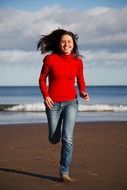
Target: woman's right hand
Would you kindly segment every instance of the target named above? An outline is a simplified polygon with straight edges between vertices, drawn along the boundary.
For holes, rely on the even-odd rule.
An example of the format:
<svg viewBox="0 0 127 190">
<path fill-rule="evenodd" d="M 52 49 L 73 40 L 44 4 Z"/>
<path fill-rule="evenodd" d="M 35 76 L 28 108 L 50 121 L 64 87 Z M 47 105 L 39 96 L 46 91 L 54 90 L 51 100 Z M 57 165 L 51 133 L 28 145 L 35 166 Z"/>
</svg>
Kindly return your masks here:
<svg viewBox="0 0 127 190">
<path fill-rule="evenodd" d="M 54 108 L 53 107 L 54 102 L 53 101 L 49 96 L 47 96 L 44 101 L 45 106 L 49 108 L 50 109 Z"/>
</svg>

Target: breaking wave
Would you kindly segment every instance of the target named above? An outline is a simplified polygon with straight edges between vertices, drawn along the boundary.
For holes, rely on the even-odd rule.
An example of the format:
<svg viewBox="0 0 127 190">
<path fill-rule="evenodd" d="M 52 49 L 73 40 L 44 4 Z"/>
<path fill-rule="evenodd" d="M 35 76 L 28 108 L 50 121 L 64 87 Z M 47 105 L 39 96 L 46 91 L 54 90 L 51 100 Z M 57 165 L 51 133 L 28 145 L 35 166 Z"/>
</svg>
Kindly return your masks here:
<svg viewBox="0 0 127 190">
<path fill-rule="evenodd" d="M 84 104 L 83 106 L 83 104 L 79 104 L 79 111 L 82 112 L 127 112 L 127 105 L 119 105 L 97 104 L 88 105 Z M 24 112 L 41 112 L 45 111 L 45 107 L 44 104 L 40 103 L 34 103 L 32 104 L 28 104 L 12 105 L 2 105 L 2 107 L 1 111 L 7 111 Z"/>
</svg>

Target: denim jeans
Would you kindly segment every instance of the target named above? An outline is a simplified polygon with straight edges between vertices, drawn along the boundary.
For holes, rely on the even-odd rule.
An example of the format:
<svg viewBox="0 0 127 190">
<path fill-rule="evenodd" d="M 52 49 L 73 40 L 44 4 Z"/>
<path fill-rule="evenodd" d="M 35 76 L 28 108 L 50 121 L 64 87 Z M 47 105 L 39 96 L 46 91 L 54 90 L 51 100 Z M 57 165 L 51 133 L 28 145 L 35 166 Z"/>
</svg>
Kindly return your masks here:
<svg viewBox="0 0 127 190">
<path fill-rule="evenodd" d="M 76 117 L 78 109 L 78 103 L 76 99 L 74 100 L 64 102 L 60 102 L 54 103 L 53 108 L 51 109 L 46 108 L 46 112 L 48 121 L 49 133 L 49 140 L 52 144 L 56 144 L 57 143 L 61 140 L 62 144 L 61 150 L 60 165 L 60 173 L 62 174 L 69 173 L 69 170 L 72 158 L 73 144 L 73 133 Z"/>
</svg>

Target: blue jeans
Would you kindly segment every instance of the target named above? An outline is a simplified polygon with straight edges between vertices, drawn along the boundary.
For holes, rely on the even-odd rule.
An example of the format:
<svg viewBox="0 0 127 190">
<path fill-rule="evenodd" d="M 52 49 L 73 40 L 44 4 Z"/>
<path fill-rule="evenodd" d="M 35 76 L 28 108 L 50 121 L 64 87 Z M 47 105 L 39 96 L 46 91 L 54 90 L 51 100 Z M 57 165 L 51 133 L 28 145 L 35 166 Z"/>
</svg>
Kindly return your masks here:
<svg viewBox="0 0 127 190">
<path fill-rule="evenodd" d="M 76 99 L 74 100 L 64 102 L 60 102 L 54 103 L 53 108 L 51 109 L 46 108 L 46 112 L 48 121 L 49 133 L 49 140 L 52 144 L 56 144 L 57 143 L 61 140 L 62 144 L 61 150 L 60 167 L 60 173 L 62 174 L 69 173 L 69 170 L 71 162 L 72 157 L 73 145 L 73 133 L 76 117 L 78 109 L 78 103 Z"/>
</svg>

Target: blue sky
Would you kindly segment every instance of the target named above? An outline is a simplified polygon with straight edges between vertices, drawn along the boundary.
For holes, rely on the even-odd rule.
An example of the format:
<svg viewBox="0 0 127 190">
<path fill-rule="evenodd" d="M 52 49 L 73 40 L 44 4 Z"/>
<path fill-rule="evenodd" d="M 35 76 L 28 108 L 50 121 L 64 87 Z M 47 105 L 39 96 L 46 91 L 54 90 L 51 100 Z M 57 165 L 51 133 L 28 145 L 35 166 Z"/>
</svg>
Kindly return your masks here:
<svg viewBox="0 0 127 190">
<path fill-rule="evenodd" d="M 20 1 L 16 0 L 0 0 L 0 41 L 1 41 L 0 48 L 0 85 L 38 85 L 38 79 L 42 64 L 43 57 L 36 50 L 36 44 L 41 34 L 47 34 L 57 28 L 62 28 L 73 31 L 75 33 L 79 34 L 79 47 L 81 52 L 84 56 L 84 73 L 87 85 L 127 85 L 127 27 L 126 23 L 127 9 L 127 0 L 78 0 L 66 0 L 62 1 L 58 0 L 24 0 Z"/>
<path fill-rule="evenodd" d="M 78 0 L 80 1 L 74 0 L 63 0 L 65 1 L 59 0 L 35 0 L 37 1 L 31 0 L 21 0 L 23 1 L 15 0 L 1 0 L 0 2 L 0 6 L 4 8 L 11 7 L 22 10 L 37 10 L 44 6 L 53 6 L 55 4 L 60 5 L 67 8 L 71 9 L 75 9 L 82 10 L 92 8 L 92 7 L 103 6 L 115 8 L 119 8 L 123 7 L 127 5 L 127 0 Z"/>
</svg>

